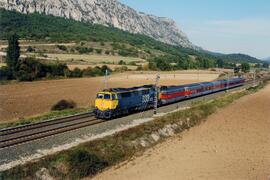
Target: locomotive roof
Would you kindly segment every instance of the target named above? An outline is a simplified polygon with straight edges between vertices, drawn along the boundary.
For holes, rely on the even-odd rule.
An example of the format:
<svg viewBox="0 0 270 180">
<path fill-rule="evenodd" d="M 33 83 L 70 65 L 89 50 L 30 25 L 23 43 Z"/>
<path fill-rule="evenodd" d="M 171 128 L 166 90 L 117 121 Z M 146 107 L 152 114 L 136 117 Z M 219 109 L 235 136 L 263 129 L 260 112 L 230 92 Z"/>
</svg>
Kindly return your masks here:
<svg viewBox="0 0 270 180">
<path fill-rule="evenodd" d="M 128 88 L 113 88 L 105 90 L 103 91 L 112 92 L 120 93 L 127 92 L 140 90 L 144 90 L 156 87 L 153 85 L 145 85 L 143 86 L 134 87 Z"/>
</svg>

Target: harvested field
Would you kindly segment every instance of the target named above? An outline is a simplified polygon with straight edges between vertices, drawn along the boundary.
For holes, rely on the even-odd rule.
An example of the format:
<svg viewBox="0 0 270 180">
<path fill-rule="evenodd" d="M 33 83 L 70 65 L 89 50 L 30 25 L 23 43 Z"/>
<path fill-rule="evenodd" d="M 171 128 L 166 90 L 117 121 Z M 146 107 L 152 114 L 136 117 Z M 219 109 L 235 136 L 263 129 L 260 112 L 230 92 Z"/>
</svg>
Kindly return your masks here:
<svg viewBox="0 0 270 180">
<path fill-rule="evenodd" d="M 153 179 L 157 180 L 162 179 L 176 180 L 181 179 L 191 179 L 224 180 L 235 179 L 256 180 L 254 179 L 266 180 L 270 178 L 270 135 L 269 131 L 270 127 L 270 84 L 266 88 L 254 94 L 242 98 L 214 114 L 209 117 L 206 122 L 168 140 L 147 151 L 141 156 L 134 159 L 126 163 L 119 167 L 114 167 L 102 173 L 95 178 L 100 180 L 105 179 L 115 180 L 122 179 L 141 179 L 148 180 Z"/>
<path fill-rule="evenodd" d="M 70 99 L 76 102 L 81 107 L 85 107 L 93 105 L 96 93 L 104 88 L 104 77 L 97 77 L 95 78 L 89 78 L 71 79 L 57 80 L 41 81 L 20 83 L 4 85 L 0 85 L 0 118 L 1 122 L 6 122 L 11 120 L 34 115 L 42 113 L 49 112 L 52 105 L 62 99 Z M 162 72 L 161 77 L 160 84 L 167 85 L 186 84 L 201 81 L 210 81 L 216 79 L 220 75 L 216 72 L 206 71 L 200 71 L 198 77 L 197 71 L 182 71 L 174 73 L 170 72 Z M 156 74 L 155 72 L 128 72 L 130 73 L 116 74 L 109 77 L 109 87 L 130 87 L 139 85 L 152 84 L 154 83 Z"/>
</svg>

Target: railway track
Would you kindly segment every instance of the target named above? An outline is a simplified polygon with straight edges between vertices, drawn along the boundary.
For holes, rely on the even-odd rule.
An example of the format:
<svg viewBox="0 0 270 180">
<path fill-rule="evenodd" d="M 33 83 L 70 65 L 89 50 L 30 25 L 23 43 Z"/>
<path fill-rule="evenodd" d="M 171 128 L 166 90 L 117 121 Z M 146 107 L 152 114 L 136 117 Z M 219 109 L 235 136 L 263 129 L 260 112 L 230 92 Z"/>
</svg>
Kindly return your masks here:
<svg viewBox="0 0 270 180">
<path fill-rule="evenodd" d="M 23 143 L 43 138 L 54 135 L 73 130 L 81 128 L 104 122 L 103 120 L 97 119 L 95 118 L 93 113 L 92 112 L 90 113 L 78 114 L 78 115 L 60 118 L 58 119 L 50 120 L 32 124 L 28 125 L 19 126 L 17 127 L 4 129 L 0 131 L 0 148 L 4 148 L 17 145 Z"/>
<path fill-rule="evenodd" d="M 72 116 L 65 117 L 51 120 L 44 121 L 27 125 L 24 125 L 0 130 L 0 149 L 9 147 L 43 138 L 70 131 L 89 126 L 97 124 L 104 122 L 104 120 L 96 119 L 93 112 L 88 112 L 90 113 L 85 113 Z M 251 80 L 246 82 L 245 87 L 254 83 L 255 82 Z M 256 83 L 258 82 L 257 80 Z"/>
</svg>

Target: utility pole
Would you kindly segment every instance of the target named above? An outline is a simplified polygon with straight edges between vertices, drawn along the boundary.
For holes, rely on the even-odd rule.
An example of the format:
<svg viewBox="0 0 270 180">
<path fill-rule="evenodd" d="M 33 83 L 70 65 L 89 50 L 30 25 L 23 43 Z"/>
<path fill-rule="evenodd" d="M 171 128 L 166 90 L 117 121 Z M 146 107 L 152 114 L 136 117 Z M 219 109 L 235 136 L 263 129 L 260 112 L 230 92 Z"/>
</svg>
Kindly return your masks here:
<svg viewBox="0 0 270 180">
<path fill-rule="evenodd" d="M 108 89 L 108 72 L 107 68 L 105 72 L 104 81 L 105 89 Z"/>
<path fill-rule="evenodd" d="M 160 78 L 160 74 L 158 73 L 156 77 L 155 84 L 155 89 L 154 104 L 154 115 L 157 114 L 158 102 L 158 83 Z"/>
<path fill-rule="evenodd" d="M 227 74 L 227 81 L 226 92 L 228 92 L 229 86 L 229 71 Z"/>
<path fill-rule="evenodd" d="M 255 87 L 256 81 L 256 70 L 254 68 L 253 75 L 253 87 Z"/>
</svg>

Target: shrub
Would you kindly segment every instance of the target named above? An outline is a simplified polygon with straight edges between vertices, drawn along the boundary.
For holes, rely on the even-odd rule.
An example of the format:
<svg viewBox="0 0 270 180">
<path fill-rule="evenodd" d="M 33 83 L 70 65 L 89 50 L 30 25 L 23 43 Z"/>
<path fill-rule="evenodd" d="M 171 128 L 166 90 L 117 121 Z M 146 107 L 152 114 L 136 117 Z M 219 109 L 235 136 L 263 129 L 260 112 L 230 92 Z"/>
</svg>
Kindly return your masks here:
<svg viewBox="0 0 270 180">
<path fill-rule="evenodd" d="M 128 71 L 128 67 L 126 66 L 123 66 L 115 68 L 115 72 L 121 72 Z"/>
<path fill-rule="evenodd" d="M 131 61 L 133 62 L 129 62 L 128 65 L 136 66 L 137 65 L 135 61 Z"/>
<path fill-rule="evenodd" d="M 121 65 L 126 65 L 126 62 L 122 60 L 120 60 L 118 64 Z"/>
<path fill-rule="evenodd" d="M 36 50 L 31 46 L 28 46 L 26 51 L 28 52 L 32 52 Z"/>
<path fill-rule="evenodd" d="M 142 71 L 143 69 L 142 65 L 139 65 L 136 70 L 138 71 Z"/>
<path fill-rule="evenodd" d="M 80 42 L 80 45 L 83 46 L 85 45 L 85 42 Z"/>
<path fill-rule="evenodd" d="M 84 54 L 93 52 L 93 48 L 81 47 L 77 46 L 79 47 L 74 48 L 81 54 Z"/>
<path fill-rule="evenodd" d="M 107 65 L 103 65 L 101 68 L 102 73 L 105 74 L 105 73 L 107 69 L 108 73 L 111 73 L 112 71 Z"/>
<path fill-rule="evenodd" d="M 101 54 L 102 53 L 102 49 L 97 49 L 95 50 L 97 54 Z"/>
<path fill-rule="evenodd" d="M 76 177 L 85 177 L 90 175 L 94 175 L 99 171 L 103 169 L 104 169 L 104 167 L 108 166 L 108 163 L 102 160 L 97 156 L 95 154 L 91 154 L 87 151 L 78 149 L 78 150 L 72 152 L 69 157 L 68 161 L 70 165 L 70 169 L 72 173 Z"/>
<path fill-rule="evenodd" d="M 66 64 L 58 63 L 50 63 L 52 64 L 47 64 L 46 67 L 46 73 L 50 73 L 53 76 L 64 76 L 65 74 L 65 72 L 68 68 Z"/>
<path fill-rule="evenodd" d="M 19 61 L 18 66 L 18 71 L 16 72 L 16 76 L 17 80 L 22 81 L 32 81 L 39 78 L 47 76 L 46 75 L 46 66 L 43 64 L 39 62 L 32 58 L 27 58 Z"/>
<path fill-rule="evenodd" d="M 105 53 L 106 55 L 110 55 L 110 51 L 108 50 L 106 50 Z"/>
<path fill-rule="evenodd" d="M 67 109 L 72 109 L 76 107 L 76 103 L 74 101 L 70 100 L 60 100 L 60 101 L 56 103 L 56 104 L 52 106 L 51 110 L 55 111 L 59 111 Z"/>
<path fill-rule="evenodd" d="M 94 76 L 93 73 L 93 69 L 91 67 L 87 67 L 87 68 L 83 70 L 82 75 L 83 76 Z"/>
<path fill-rule="evenodd" d="M 67 47 L 63 45 L 56 45 L 57 48 L 63 51 L 67 51 Z"/>
<path fill-rule="evenodd" d="M 93 71 L 93 76 L 100 76 L 104 75 L 104 74 L 101 68 L 97 66 L 95 67 L 94 67 L 92 71 Z"/>
<path fill-rule="evenodd" d="M 12 75 L 9 68 L 6 66 L 4 66 L 0 68 L 0 80 L 7 80 L 12 78 Z"/>
<path fill-rule="evenodd" d="M 83 74 L 81 70 L 82 69 L 80 69 L 76 67 L 71 73 L 71 77 L 82 77 L 82 73 Z"/>
</svg>

